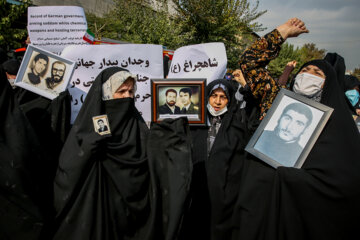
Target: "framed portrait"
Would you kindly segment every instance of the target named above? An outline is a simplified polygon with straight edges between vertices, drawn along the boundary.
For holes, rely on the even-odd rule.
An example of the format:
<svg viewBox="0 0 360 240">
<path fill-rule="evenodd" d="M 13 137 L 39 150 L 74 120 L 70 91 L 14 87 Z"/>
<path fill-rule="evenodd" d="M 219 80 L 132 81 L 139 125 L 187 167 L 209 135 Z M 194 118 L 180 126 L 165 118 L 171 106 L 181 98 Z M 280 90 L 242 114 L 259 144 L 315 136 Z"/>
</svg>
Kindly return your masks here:
<svg viewBox="0 0 360 240">
<path fill-rule="evenodd" d="M 100 135 L 106 135 L 111 134 L 110 126 L 109 123 L 107 115 L 100 115 L 92 118 L 95 132 L 99 134 Z"/>
<path fill-rule="evenodd" d="M 206 79 L 151 79 L 151 92 L 152 97 L 151 101 L 152 105 L 152 122 L 159 122 L 167 118 L 172 118 L 187 117 L 190 125 L 206 125 L 205 118 L 205 93 Z"/>
<path fill-rule="evenodd" d="M 75 66 L 75 62 L 34 46 L 29 44 L 26 51 L 19 69 L 19 71 L 15 81 L 15 85 L 36 93 L 52 100 L 58 96 L 61 92 L 65 91 L 69 81 L 71 79 Z"/>
<path fill-rule="evenodd" d="M 245 149 L 247 151 L 265 162 L 275 168 L 280 166 L 301 168 L 307 157 L 333 111 L 333 109 L 322 104 L 285 89 L 281 89 L 268 112 L 250 140 Z"/>
</svg>

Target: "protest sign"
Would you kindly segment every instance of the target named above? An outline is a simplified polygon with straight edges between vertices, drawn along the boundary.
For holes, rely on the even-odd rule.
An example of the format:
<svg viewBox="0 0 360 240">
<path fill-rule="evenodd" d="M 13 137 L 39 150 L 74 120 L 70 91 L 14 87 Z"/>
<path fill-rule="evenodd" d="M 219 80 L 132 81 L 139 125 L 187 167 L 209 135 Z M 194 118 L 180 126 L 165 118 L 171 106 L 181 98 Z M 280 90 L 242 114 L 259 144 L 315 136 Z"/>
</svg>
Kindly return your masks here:
<svg viewBox="0 0 360 240">
<path fill-rule="evenodd" d="M 28 7 L 28 31 L 31 43 L 36 46 L 52 52 L 59 53 L 68 45 L 83 45 L 88 44 L 82 39 L 87 30 L 87 22 L 83 8 L 75 6 L 39 6 L 37 7 Z"/>
<path fill-rule="evenodd" d="M 163 78 L 163 67 L 162 46 L 158 45 L 142 44 L 120 44 L 118 45 L 98 45 L 70 46 L 65 48 L 60 56 L 76 61 L 75 68 L 72 78 L 69 83 L 68 89 L 72 97 L 72 113 L 71 122 L 73 123 L 90 88 L 93 82 L 99 73 L 106 68 L 115 66 L 124 68 L 137 75 L 137 90 L 135 94 L 136 103 L 135 104 L 146 122 L 150 122 L 151 118 L 151 89 L 150 78 Z"/>
<path fill-rule="evenodd" d="M 186 46 L 175 50 L 173 57 L 169 73 L 167 78 L 207 78 L 207 84 L 216 79 L 223 78 L 226 72 L 227 58 L 224 43 L 204 43 L 206 44 L 201 44 Z"/>
</svg>

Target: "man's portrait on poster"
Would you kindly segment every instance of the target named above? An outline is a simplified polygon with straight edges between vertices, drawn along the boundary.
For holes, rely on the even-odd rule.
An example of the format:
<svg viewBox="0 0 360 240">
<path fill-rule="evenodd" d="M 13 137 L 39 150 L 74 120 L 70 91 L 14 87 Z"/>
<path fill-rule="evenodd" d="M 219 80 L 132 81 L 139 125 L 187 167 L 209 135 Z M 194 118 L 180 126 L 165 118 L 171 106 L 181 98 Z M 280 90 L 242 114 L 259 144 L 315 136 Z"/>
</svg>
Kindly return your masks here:
<svg viewBox="0 0 360 240">
<path fill-rule="evenodd" d="M 182 80 L 182 83 L 175 80 L 166 79 L 168 82 L 165 84 L 160 84 L 162 80 L 156 80 L 152 82 L 152 105 L 153 103 L 152 113 L 154 118 L 153 121 L 160 120 L 167 118 L 171 118 L 186 117 L 191 121 L 200 121 L 203 115 L 202 111 L 204 108 L 204 98 L 203 100 L 204 95 L 205 79 L 203 79 L 199 82 L 194 83 L 190 81 Z M 168 85 L 169 80 L 172 83 Z"/>
<path fill-rule="evenodd" d="M 20 67 L 18 76 L 15 81 L 15 85 L 19 86 L 43 96 L 52 99 L 59 95 L 63 91 L 65 90 L 73 72 L 75 65 L 73 61 L 61 57 L 57 55 L 36 47 L 29 45 L 27 50 L 24 56 L 23 61 Z"/>
<path fill-rule="evenodd" d="M 93 117 L 93 123 L 95 131 L 96 132 L 101 135 L 104 135 L 111 134 L 111 133 L 110 129 L 107 115 L 99 115 L 101 116 L 97 116 Z"/>
<path fill-rule="evenodd" d="M 258 157 L 262 157 L 275 167 L 281 166 L 292 167 L 300 167 L 303 163 L 306 152 L 309 152 L 316 139 L 316 135 L 318 135 L 328 118 L 327 112 L 330 111 L 331 115 L 331 109 L 323 105 L 326 108 L 320 109 L 317 107 L 321 104 L 312 101 L 314 105 L 308 104 L 286 95 L 283 95 L 281 99 L 274 107 L 263 120 L 264 122 L 255 133 L 248 145 L 246 150 L 251 149 L 251 153 L 258 153 Z"/>
</svg>

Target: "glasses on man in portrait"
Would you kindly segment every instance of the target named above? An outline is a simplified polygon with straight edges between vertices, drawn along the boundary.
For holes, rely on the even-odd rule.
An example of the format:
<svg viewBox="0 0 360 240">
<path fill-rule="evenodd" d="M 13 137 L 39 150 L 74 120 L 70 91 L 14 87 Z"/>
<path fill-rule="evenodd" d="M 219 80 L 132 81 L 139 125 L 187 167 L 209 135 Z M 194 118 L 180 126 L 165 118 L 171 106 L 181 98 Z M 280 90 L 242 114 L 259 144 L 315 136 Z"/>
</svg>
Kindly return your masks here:
<svg viewBox="0 0 360 240">
<path fill-rule="evenodd" d="M 53 99 L 66 89 L 74 70 L 75 62 L 52 53 L 32 45 L 29 45 L 20 66 L 18 74 L 14 83 L 15 85 L 36 93 L 50 99 Z"/>
</svg>

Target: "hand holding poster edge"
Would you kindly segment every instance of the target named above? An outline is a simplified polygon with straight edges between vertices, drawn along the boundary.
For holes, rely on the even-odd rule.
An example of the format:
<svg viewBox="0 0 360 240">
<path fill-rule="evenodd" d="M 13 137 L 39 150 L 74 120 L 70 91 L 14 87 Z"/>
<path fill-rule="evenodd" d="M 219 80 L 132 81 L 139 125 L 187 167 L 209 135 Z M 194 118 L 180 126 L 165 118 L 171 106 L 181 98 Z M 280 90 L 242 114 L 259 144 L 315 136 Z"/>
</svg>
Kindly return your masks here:
<svg viewBox="0 0 360 240">
<path fill-rule="evenodd" d="M 257 157 L 274 168 L 281 166 L 301 168 L 311 150 L 333 112 L 334 109 L 285 89 L 281 89 L 274 101 L 270 109 L 251 138 L 245 149 L 248 152 Z M 296 130 L 281 130 L 282 118 L 289 113 L 290 111 L 290 118 L 297 119 L 299 122 L 304 121 L 305 125 L 303 130 L 299 130 L 302 126 L 297 126 Z M 295 147 L 304 132 L 306 127 L 310 128 L 310 124 L 312 124 L 311 130 L 308 134 L 308 138 L 304 143 L 304 147 Z M 267 130 L 271 124 L 276 125 L 273 131 Z M 300 150 L 295 154 L 295 149 Z M 308 124 L 309 117 L 311 120 Z"/>
<path fill-rule="evenodd" d="M 171 64 L 169 73 L 167 78 L 207 78 L 207 84 L 216 79 L 223 78 L 226 72 L 227 62 L 227 58 L 226 54 L 225 45 L 221 42 L 213 42 L 211 43 L 207 43 L 192 45 L 184 46 L 179 48 L 175 50 Z"/>
</svg>

